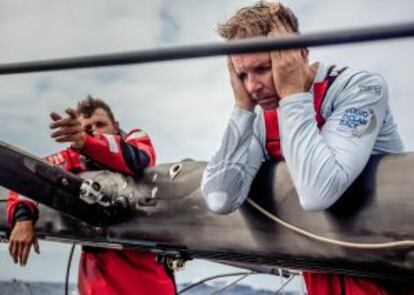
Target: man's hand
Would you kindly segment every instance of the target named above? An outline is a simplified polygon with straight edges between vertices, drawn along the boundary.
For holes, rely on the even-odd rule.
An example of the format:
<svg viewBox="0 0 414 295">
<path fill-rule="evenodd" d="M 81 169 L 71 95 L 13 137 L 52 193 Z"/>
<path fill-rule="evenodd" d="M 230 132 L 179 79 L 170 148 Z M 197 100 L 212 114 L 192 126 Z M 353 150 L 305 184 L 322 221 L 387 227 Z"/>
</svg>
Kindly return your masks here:
<svg viewBox="0 0 414 295">
<path fill-rule="evenodd" d="M 313 75 L 307 61 L 307 57 L 303 55 L 303 50 L 285 50 L 281 51 L 271 51 L 273 79 L 276 90 L 280 97 L 281 100 L 288 95 L 296 93 L 307 92 L 312 84 Z M 289 35 L 294 33 L 291 28 L 285 20 L 280 18 L 275 18 L 273 28 L 269 36 L 279 37 Z"/>
<path fill-rule="evenodd" d="M 240 108 L 249 111 L 253 111 L 256 104 L 250 97 L 247 91 L 246 90 L 244 85 L 240 78 L 237 75 L 234 69 L 234 67 L 232 61 L 230 57 L 228 57 L 227 60 L 228 64 L 228 68 L 230 76 L 231 83 L 235 99 L 236 105 Z"/>
<path fill-rule="evenodd" d="M 21 221 L 17 221 L 11 233 L 9 244 L 9 252 L 14 261 L 14 263 L 18 263 L 22 266 L 26 265 L 30 252 L 32 244 L 36 253 L 40 254 L 39 247 L 36 236 L 35 231 L 34 225 L 34 221 L 30 220 L 23 220 Z"/>
<path fill-rule="evenodd" d="M 50 125 L 50 129 L 58 129 L 51 133 L 51 137 L 55 139 L 56 142 L 70 142 L 72 147 L 79 149 L 82 149 L 85 143 L 85 135 L 81 123 L 75 110 L 69 108 L 65 111 L 68 116 L 64 118 L 58 114 L 53 112 L 49 115 L 53 121 Z"/>
</svg>

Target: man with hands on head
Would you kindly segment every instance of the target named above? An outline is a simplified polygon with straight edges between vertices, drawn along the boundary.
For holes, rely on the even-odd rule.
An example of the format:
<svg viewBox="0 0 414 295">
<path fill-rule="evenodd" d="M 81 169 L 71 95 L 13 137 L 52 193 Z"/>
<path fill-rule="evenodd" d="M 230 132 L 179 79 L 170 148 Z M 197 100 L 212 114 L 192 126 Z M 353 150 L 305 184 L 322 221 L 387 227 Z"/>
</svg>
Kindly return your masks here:
<svg viewBox="0 0 414 295">
<path fill-rule="evenodd" d="M 56 113 L 51 113 L 51 137 L 58 143 L 70 143 L 70 147 L 45 158 L 49 163 L 75 173 L 84 171 L 108 169 L 129 175 L 142 175 L 144 168 L 155 165 L 155 152 L 150 139 L 147 134 L 137 128 L 128 133 L 122 132 L 110 108 L 104 101 L 90 96 L 79 102 L 77 109 L 67 109 L 65 118 Z M 83 247 L 79 268 L 78 286 L 80 294 L 176 294 L 173 274 L 163 265 L 157 263 L 155 255 L 147 252 L 102 249 L 90 247 Z M 39 253 L 39 249 L 35 233 L 35 223 L 38 217 L 38 211 L 35 203 L 18 195 L 11 191 L 8 206 L 8 219 L 12 229 L 10 238 L 9 251 L 15 262 L 25 266 L 28 259 L 31 246 Z"/>
<path fill-rule="evenodd" d="M 235 54 L 228 57 L 228 67 L 235 100 L 235 105 L 219 148 L 210 161 L 203 175 L 202 188 L 204 198 L 210 210 L 220 214 L 229 214 L 241 206 L 247 197 L 251 184 L 264 160 L 285 160 L 299 197 L 300 203 L 304 210 L 325 210 L 335 203 L 361 172 L 372 154 L 396 153 L 402 151 L 403 146 L 388 105 L 388 90 L 384 79 L 379 75 L 365 71 L 319 63 L 309 64 L 309 49 L 303 49 L 246 54 Z M 218 26 L 219 35 L 229 40 L 263 36 L 275 37 L 299 33 L 298 20 L 291 10 L 279 3 L 262 1 L 254 5 L 242 8 L 225 23 Z M 386 294 L 385 290 L 373 281 L 353 277 L 305 272 L 304 276 L 309 294 Z"/>
</svg>

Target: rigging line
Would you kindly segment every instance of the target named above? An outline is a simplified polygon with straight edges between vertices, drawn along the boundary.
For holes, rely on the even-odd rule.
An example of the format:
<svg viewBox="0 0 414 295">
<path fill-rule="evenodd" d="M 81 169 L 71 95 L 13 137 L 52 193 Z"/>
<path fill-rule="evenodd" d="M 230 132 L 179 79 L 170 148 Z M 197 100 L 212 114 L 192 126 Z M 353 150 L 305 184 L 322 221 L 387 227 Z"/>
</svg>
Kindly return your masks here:
<svg viewBox="0 0 414 295">
<path fill-rule="evenodd" d="M 414 22 L 400 24 L 354 29 L 328 31 L 317 33 L 298 34 L 276 38 L 271 38 L 265 37 L 250 39 L 237 40 L 226 42 L 180 46 L 128 52 L 66 58 L 0 64 L 0 75 L 73 69 L 122 65 L 184 59 L 205 57 L 241 53 L 264 52 L 274 50 L 294 49 L 308 47 L 324 46 L 359 42 L 363 42 L 383 40 L 412 37 L 414 36 Z"/>
<path fill-rule="evenodd" d="M 293 279 L 295 277 L 293 276 L 291 277 L 284 282 L 278 290 L 274 293 L 275 295 L 280 293 Z"/>
<path fill-rule="evenodd" d="M 184 288 L 178 292 L 177 291 L 177 295 L 183 294 L 185 292 L 195 287 L 208 281 L 220 278 L 228 277 L 237 276 L 247 275 L 260 274 L 252 271 L 248 272 L 239 272 L 229 273 L 211 276 L 208 277 L 198 281 Z"/>
<path fill-rule="evenodd" d="M 252 274 L 246 274 L 244 275 L 239 278 L 238 278 L 232 282 L 226 285 L 220 289 L 215 291 L 212 293 L 210 294 L 212 295 L 216 295 L 222 292 L 238 283 L 244 279 L 251 275 Z"/>
<path fill-rule="evenodd" d="M 68 295 L 69 293 L 69 280 L 71 264 L 73 256 L 76 243 L 73 243 L 71 248 L 70 251 L 68 259 L 66 272 L 65 281 L 65 295 Z"/>
<path fill-rule="evenodd" d="M 414 240 L 404 240 L 392 242 L 378 243 L 365 243 L 349 242 L 332 239 L 317 235 L 290 224 L 264 209 L 255 202 L 249 198 L 247 200 L 248 203 L 262 214 L 270 219 L 286 228 L 295 232 L 299 234 L 315 240 L 329 244 L 331 244 L 349 248 L 364 249 L 381 249 L 403 247 L 414 247 Z"/>
<path fill-rule="evenodd" d="M 19 285 L 21 285 L 23 289 L 28 291 L 29 295 L 33 295 L 33 293 L 30 283 L 21 281 L 18 281 Z M 26 293 L 25 291 L 24 293 Z"/>
</svg>

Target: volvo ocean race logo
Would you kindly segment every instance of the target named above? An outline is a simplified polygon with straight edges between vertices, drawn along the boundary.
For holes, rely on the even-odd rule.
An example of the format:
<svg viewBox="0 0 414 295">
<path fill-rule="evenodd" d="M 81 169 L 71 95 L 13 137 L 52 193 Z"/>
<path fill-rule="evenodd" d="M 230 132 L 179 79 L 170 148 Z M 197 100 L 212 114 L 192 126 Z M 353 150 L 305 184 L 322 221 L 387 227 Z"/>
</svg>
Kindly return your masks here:
<svg viewBox="0 0 414 295">
<path fill-rule="evenodd" d="M 345 110 L 342 118 L 339 123 L 337 130 L 342 133 L 348 135 L 357 137 L 361 137 L 362 135 L 367 134 L 371 132 L 375 129 L 376 123 L 376 118 L 374 112 L 370 109 L 361 109 L 354 107 Z"/>
</svg>

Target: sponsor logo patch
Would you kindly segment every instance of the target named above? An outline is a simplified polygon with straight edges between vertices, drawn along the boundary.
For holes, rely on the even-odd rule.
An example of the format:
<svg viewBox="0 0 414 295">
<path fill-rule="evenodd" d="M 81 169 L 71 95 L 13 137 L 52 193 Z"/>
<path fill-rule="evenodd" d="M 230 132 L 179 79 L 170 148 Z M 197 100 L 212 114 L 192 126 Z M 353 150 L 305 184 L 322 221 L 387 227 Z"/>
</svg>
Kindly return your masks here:
<svg viewBox="0 0 414 295">
<path fill-rule="evenodd" d="M 359 93 L 371 93 L 377 95 L 381 95 L 383 90 L 383 87 L 379 85 L 359 85 Z"/>
<path fill-rule="evenodd" d="M 370 109 L 366 109 L 368 110 L 352 107 L 354 108 L 348 108 L 345 112 L 338 125 L 337 130 L 338 131 L 346 135 L 357 137 L 361 137 L 362 135 L 367 134 L 371 132 L 375 129 L 376 124 L 376 120 L 375 113 Z"/>
</svg>

